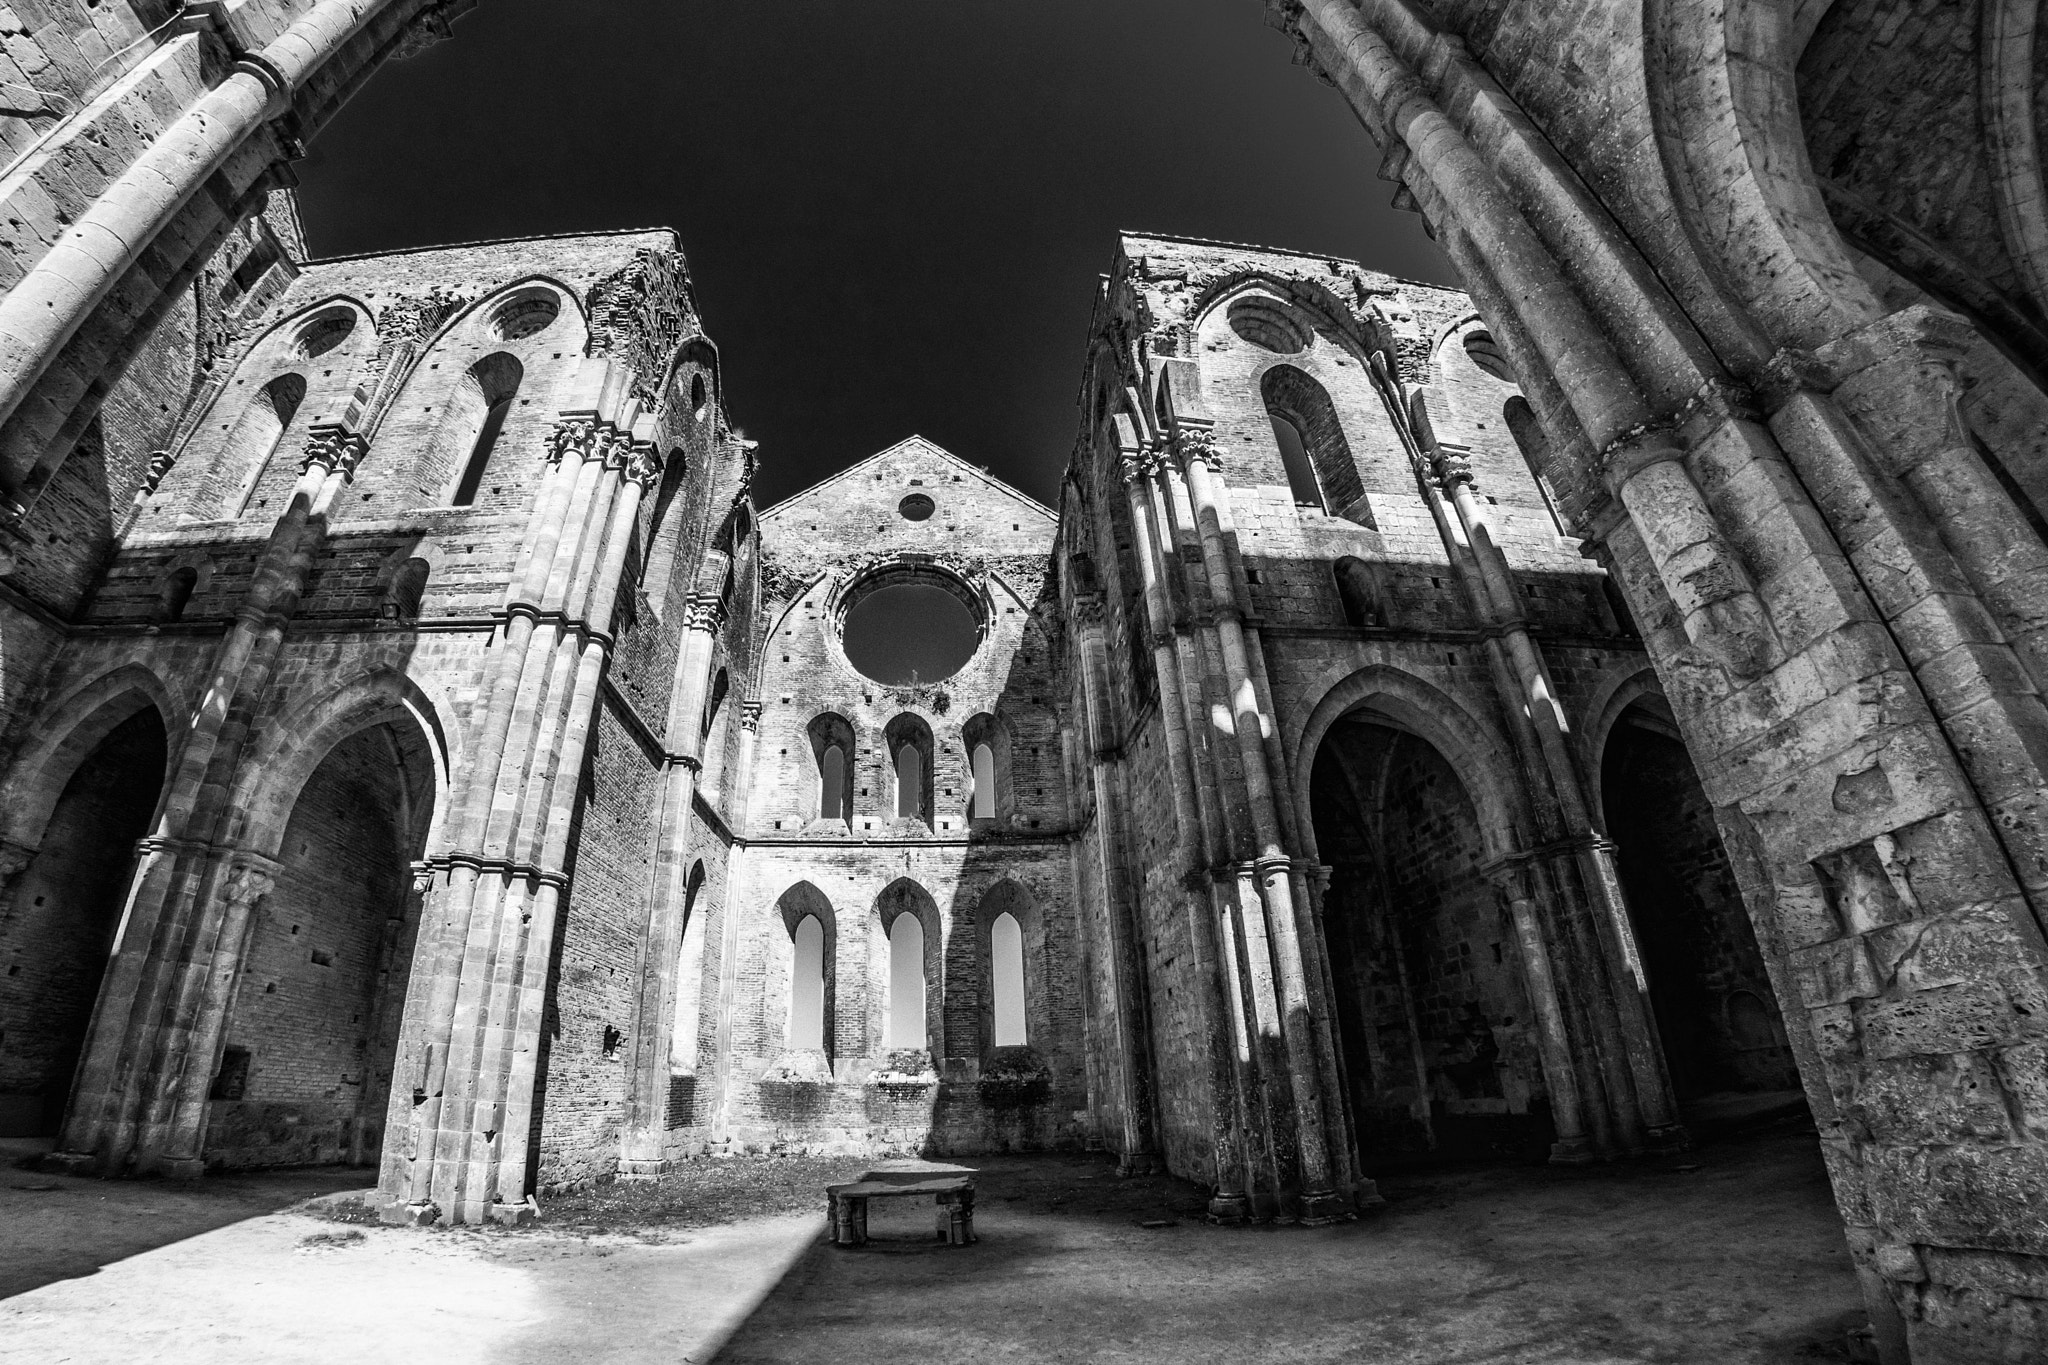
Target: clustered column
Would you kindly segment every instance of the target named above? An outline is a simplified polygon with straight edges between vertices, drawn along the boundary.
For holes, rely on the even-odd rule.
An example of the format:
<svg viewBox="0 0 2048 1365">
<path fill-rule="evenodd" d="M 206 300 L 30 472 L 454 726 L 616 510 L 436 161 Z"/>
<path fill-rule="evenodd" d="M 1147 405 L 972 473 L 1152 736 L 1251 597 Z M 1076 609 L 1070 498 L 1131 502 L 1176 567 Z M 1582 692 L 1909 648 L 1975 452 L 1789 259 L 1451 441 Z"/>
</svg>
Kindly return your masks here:
<svg viewBox="0 0 2048 1365">
<path fill-rule="evenodd" d="M 437 854 L 396 1067 L 381 1188 L 413 1221 L 522 1219 L 539 1043 L 550 959 L 568 881 L 564 866 L 580 775 L 611 640 L 606 633 L 640 502 L 660 471 L 655 447 L 634 429 L 644 418 L 623 365 L 611 364 L 598 409 L 563 413 L 549 441 L 549 465 L 492 647 L 466 772 L 451 807 L 449 852 Z"/>
</svg>

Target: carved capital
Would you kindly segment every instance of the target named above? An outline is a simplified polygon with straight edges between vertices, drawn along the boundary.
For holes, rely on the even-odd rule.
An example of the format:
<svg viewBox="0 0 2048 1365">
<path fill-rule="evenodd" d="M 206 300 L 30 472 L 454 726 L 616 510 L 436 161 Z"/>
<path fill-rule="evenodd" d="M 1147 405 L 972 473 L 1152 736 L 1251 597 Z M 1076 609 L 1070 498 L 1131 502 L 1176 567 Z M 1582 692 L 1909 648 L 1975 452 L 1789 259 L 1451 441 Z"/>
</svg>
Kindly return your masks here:
<svg viewBox="0 0 2048 1365">
<path fill-rule="evenodd" d="M 594 414 L 565 414 L 556 421 L 547 438 L 546 459 L 550 464 L 558 464 L 572 455 L 581 460 L 601 454 L 601 440 L 600 423 Z"/>
<path fill-rule="evenodd" d="M 652 491 L 661 478 L 663 467 L 663 461 L 657 448 L 650 442 L 634 442 L 625 463 L 625 478 L 641 487 L 643 495 Z"/>
<path fill-rule="evenodd" d="M 269 870 L 238 862 L 229 869 L 222 891 L 222 898 L 232 906 L 248 906 L 268 894 L 274 887 L 274 876 Z"/>
<path fill-rule="evenodd" d="M 718 594 L 693 593 L 686 603 L 683 614 L 683 626 L 685 630 L 700 630 L 715 633 L 722 627 L 726 613 L 725 603 Z"/>
<path fill-rule="evenodd" d="M 1218 466 L 1217 448 L 1213 432 L 1209 429 L 1182 425 L 1173 438 L 1177 457 L 1185 464 L 1199 462 L 1213 470 Z"/>
<path fill-rule="evenodd" d="M 312 428 L 301 467 L 302 473 L 318 467 L 350 479 L 368 449 L 367 439 L 359 433 L 339 425 L 322 425 Z"/>
<path fill-rule="evenodd" d="M 743 729 L 750 732 L 757 732 L 763 703 L 756 701 L 742 702 L 740 714 L 740 722 Z"/>
<path fill-rule="evenodd" d="M 1463 447 L 1445 443 L 1439 444 L 1434 462 L 1434 471 L 1437 481 L 1447 491 L 1451 491 L 1459 483 L 1476 486 L 1476 478 L 1471 467 L 1468 450 Z"/>
</svg>

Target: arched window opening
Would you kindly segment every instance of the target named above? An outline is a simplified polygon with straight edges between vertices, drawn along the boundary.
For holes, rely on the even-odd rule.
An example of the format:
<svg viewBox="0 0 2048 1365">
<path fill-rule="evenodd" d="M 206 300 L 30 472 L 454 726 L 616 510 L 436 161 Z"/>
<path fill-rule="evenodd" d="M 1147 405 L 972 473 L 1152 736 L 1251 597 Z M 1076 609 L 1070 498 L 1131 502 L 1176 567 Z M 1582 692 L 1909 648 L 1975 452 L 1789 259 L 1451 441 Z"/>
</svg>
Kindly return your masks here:
<svg viewBox="0 0 2048 1365">
<path fill-rule="evenodd" d="M 419 619 L 430 572 L 430 565 L 425 559 L 414 557 L 407 560 L 395 574 L 386 599 L 384 613 L 387 618 L 402 623 L 413 623 Z"/>
<path fill-rule="evenodd" d="M 1346 556 L 1338 560 L 1333 570 L 1346 624 L 1355 627 L 1381 626 L 1386 623 L 1378 584 L 1370 566 L 1356 557 Z"/>
<path fill-rule="evenodd" d="M 973 794 L 971 817 L 979 819 L 993 819 L 996 814 L 996 771 L 994 751 L 987 743 L 975 745 L 972 756 Z"/>
<path fill-rule="evenodd" d="M 677 562 L 682 550 L 682 522 L 687 500 L 681 496 L 687 467 L 682 451 L 675 448 L 667 457 L 648 523 L 648 535 L 641 576 L 641 589 L 658 619 L 665 612 Z"/>
<path fill-rule="evenodd" d="M 691 383 L 690 402 L 693 418 L 701 422 L 707 416 L 708 396 L 708 388 L 701 372 L 694 376 Z"/>
<path fill-rule="evenodd" d="M 709 736 L 716 721 L 729 689 L 729 676 L 726 669 L 720 668 L 712 681 L 701 723 L 701 735 Z"/>
<path fill-rule="evenodd" d="M 968 790 L 967 812 L 970 820 L 1007 820 L 1011 814 L 1011 747 L 1007 727 L 990 714 L 982 713 L 970 718 L 962 727 L 962 742 L 968 757 Z"/>
<path fill-rule="evenodd" d="M 1024 950 L 1022 928 L 1014 916 L 1006 912 L 998 916 L 991 928 L 991 959 L 993 986 L 993 1045 L 997 1047 L 1023 1046 L 1028 1043 L 1025 1003 Z"/>
<path fill-rule="evenodd" d="M 915 819 L 932 828 L 934 812 L 932 797 L 934 746 L 930 729 L 922 719 L 905 713 L 891 721 L 885 731 L 894 783 L 894 802 L 891 812 L 894 819 Z"/>
<path fill-rule="evenodd" d="M 829 820 L 844 820 L 849 814 L 844 805 L 844 789 L 846 782 L 846 755 L 842 747 L 835 743 L 825 749 L 821 762 L 819 818 Z"/>
<path fill-rule="evenodd" d="M 225 508 L 227 516 L 239 517 L 245 510 L 306 396 L 306 379 L 296 374 L 285 374 L 272 380 L 256 395 L 230 433 L 216 467 L 229 480 L 237 481 Z"/>
<path fill-rule="evenodd" d="M 896 757 L 896 818 L 918 818 L 923 802 L 922 765 L 914 747 L 907 745 L 898 750 Z"/>
<path fill-rule="evenodd" d="M 1298 506 L 1312 506 L 1328 511 L 1327 502 L 1316 480 L 1305 437 L 1293 420 L 1285 415 L 1269 413 L 1270 426 L 1279 449 L 1292 497 Z"/>
<path fill-rule="evenodd" d="M 821 1051 L 825 1049 L 825 929 L 816 915 L 805 915 L 794 932 L 790 1003 L 786 1044 L 791 1051 Z"/>
<path fill-rule="evenodd" d="M 723 773 L 728 751 L 727 734 L 719 728 L 720 717 L 728 694 L 729 683 L 727 670 L 721 667 L 713 678 L 702 722 L 701 787 L 708 797 L 716 798 L 721 792 Z"/>
<path fill-rule="evenodd" d="M 924 966 L 924 930 L 915 913 L 899 913 L 889 931 L 889 969 L 884 1047 L 890 1049 L 917 1049 L 927 1047 L 926 1004 L 926 986 Z"/>
<path fill-rule="evenodd" d="M 1519 394 L 1507 399 L 1503 407 L 1503 418 L 1550 515 L 1554 527 L 1560 536 L 1570 534 L 1558 506 L 1544 468 L 1548 444 L 1540 423 L 1527 400 Z"/>
<path fill-rule="evenodd" d="M 182 619 L 197 582 L 197 569 L 187 566 L 174 570 L 166 579 L 163 590 L 163 619 L 168 622 L 175 622 Z"/>
<path fill-rule="evenodd" d="M 451 506 L 472 506 L 480 491 L 523 380 L 523 366 L 514 356 L 501 352 L 483 358 L 470 368 L 449 396 L 442 426 L 434 444 L 434 462 L 448 468 L 461 464 L 446 499 Z"/>
<path fill-rule="evenodd" d="M 853 815 L 853 772 L 854 738 L 851 724 L 838 714 L 826 713 L 813 719 L 807 729 L 819 775 L 819 785 L 814 817 L 825 820 L 850 821 Z"/>
<path fill-rule="evenodd" d="M 1328 512 L 1377 530 L 1339 415 L 1326 389 L 1308 374 L 1292 365 L 1280 364 L 1268 369 L 1261 378 L 1261 391 L 1290 486 L 1297 503 L 1319 506 Z"/>
<path fill-rule="evenodd" d="M 704 918 L 698 901 L 705 875 L 704 865 L 700 861 L 691 869 L 685 893 L 684 928 L 677 965 L 676 988 L 671 1030 L 670 1069 L 672 1075 L 695 1075 L 698 1061 L 698 1038 L 702 993 L 702 971 L 705 933 Z"/>
</svg>

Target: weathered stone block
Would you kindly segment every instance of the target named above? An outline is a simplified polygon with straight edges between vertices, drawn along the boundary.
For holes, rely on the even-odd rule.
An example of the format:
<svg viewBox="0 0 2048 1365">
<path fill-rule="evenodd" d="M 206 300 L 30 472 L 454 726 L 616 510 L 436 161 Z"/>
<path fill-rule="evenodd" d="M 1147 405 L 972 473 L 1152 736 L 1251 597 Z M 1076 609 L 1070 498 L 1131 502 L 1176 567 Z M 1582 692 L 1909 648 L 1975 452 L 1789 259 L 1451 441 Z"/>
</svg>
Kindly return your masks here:
<svg viewBox="0 0 2048 1365">
<path fill-rule="evenodd" d="M 1872 1147 L 1865 1157 L 1869 1194 L 1879 1225 L 1901 1242 L 1926 1243 L 2042 1255 L 2048 1253 L 2048 1147 L 2032 1144 L 2017 1146 Z"/>
<path fill-rule="evenodd" d="M 2045 1021 L 2040 1016 L 2017 1013 L 2005 989 L 1993 982 L 1970 982 L 1922 992 L 1905 999 L 1873 1002 L 1862 1009 L 1861 1021 L 1870 1056 L 1877 1058 L 1953 1053 L 1987 1048 L 2036 1032 Z"/>
<path fill-rule="evenodd" d="M 1882 1144 L 1903 1145 L 1932 1142 L 2003 1141 L 2011 1134 L 2000 1083 L 1989 1062 L 1975 1053 L 1936 1057 L 1915 1057 L 1867 1063 L 1858 1081 L 1849 1112 L 1866 1125 L 1874 1140 Z"/>
</svg>

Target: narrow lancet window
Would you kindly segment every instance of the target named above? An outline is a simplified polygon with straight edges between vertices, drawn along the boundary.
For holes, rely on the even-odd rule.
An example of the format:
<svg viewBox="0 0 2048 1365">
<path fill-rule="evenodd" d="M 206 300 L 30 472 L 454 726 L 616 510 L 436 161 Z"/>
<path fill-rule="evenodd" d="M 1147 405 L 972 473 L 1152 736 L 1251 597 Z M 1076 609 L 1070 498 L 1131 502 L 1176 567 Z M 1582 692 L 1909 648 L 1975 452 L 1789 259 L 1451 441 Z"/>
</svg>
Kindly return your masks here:
<svg viewBox="0 0 2048 1365">
<path fill-rule="evenodd" d="M 912 1049 L 927 1046 L 924 963 L 924 935 L 921 923 L 914 913 L 898 914 L 889 934 L 889 964 L 887 1015 L 884 1046 L 893 1049 Z"/>
<path fill-rule="evenodd" d="M 922 756 L 917 748 L 909 743 L 898 749 L 895 760 L 897 793 L 896 816 L 900 818 L 922 818 L 923 808 L 922 779 Z"/>
<path fill-rule="evenodd" d="M 842 820 L 848 817 L 843 805 L 843 796 L 846 783 L 845 751 L 836 743 L 825 748 L 821 761 L 821 786 L 818 817 L 828 820 Z"/>
<path fill-rule="evenodd" d="M 994 751 L 987 743 L 975 745 L 972 758 L 972 798 L 971 818 L 981 819 L 994 818 L 996 814 L 996 768 Z"/>
<path fill-rule="evenodd" d="M 787 1038 L 789 1049 L 796 1051 L 823 1051 L 825 1010 L 824 929 L 817 915 L 807 915 L 800 921 L 794 934 L 790 1009 Z"/>
<path fill-rule="evenodd" d="M 991 928 L 990 944 L 993 984 L 993 1040 L 996 1047 L 1023 1046 L 1028 1042 L 1025 1007 L 1025 974 L 1022 930 L 1017 919 L 1006 912 L 998 916 Z"/>
</svg>

